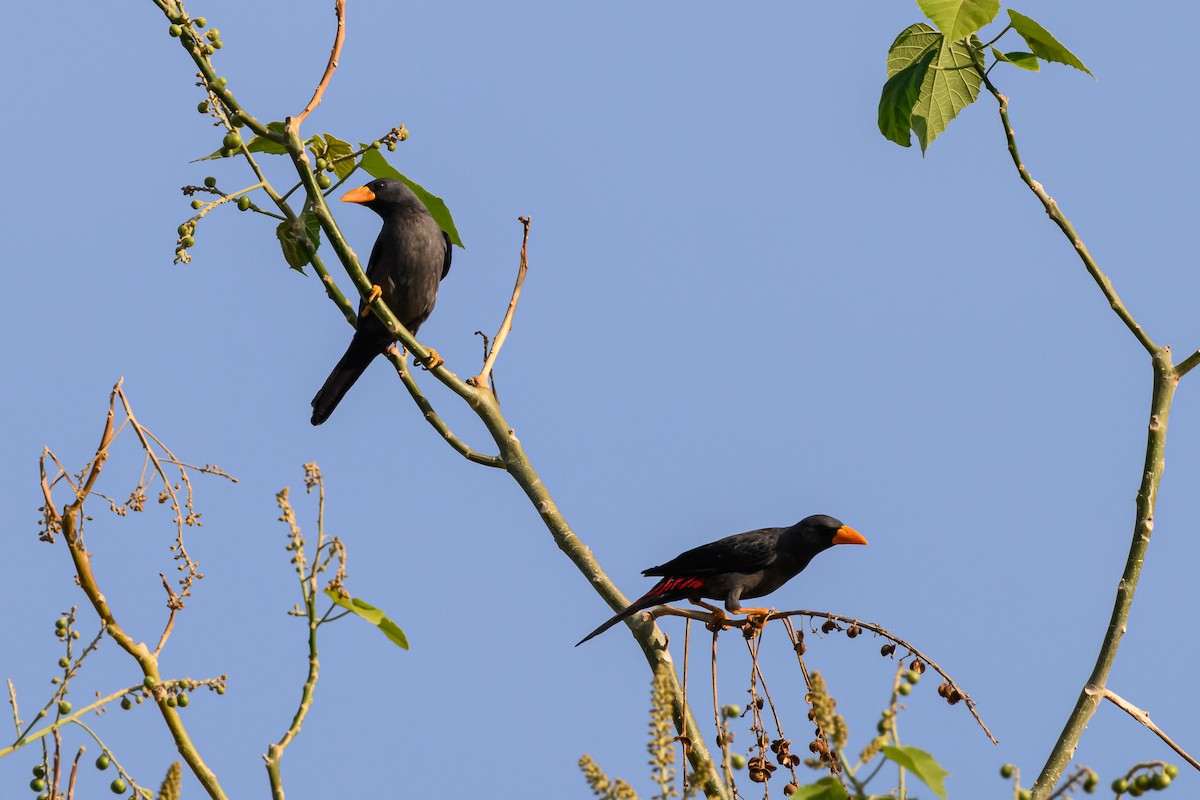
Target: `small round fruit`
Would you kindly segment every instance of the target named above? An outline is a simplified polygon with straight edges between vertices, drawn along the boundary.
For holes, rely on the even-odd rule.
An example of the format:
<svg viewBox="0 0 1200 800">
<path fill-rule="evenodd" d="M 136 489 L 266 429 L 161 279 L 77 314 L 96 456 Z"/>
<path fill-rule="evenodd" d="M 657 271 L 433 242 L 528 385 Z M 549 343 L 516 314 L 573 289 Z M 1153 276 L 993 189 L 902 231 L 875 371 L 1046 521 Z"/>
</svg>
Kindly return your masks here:
<svg viewBox="0 0 1200 800">
<path fill-rule="evenodd" d="M 63 657 L 58 660 L 58 666 L 64 668 L 68 667 L 70 664 L 70 659 L 66 657 Z"/>
<path fill-rule="evenodd" d="M 1158 790 L 1164 789 L 1172 783 L 1172 778 L 1163 772 L 1156 772 L 1151 779 L 1151 788 Z"/>
<path fill-rule="evenodd" d="M 198 17 L 193 20 L 195 25 L 199 28 L 203 28 L 207 25 L 207 21 L 205 17 Z"/>
<path fill-rule="evenodd" d="M 388 141 L 387 148 L 389 152 L 393 152 L 396 150 L 396 146 L 395 142 Z"/>
<path fill-rule="evenodd" d="M 207 114 L 209 110 L 209 104 L 207 100 L 197 103 L 197 109 L 198 113 Z"/>
<path fill-rule="evenodd" d="M 898 694 L 905 696 L 909 695 L 911 692 L 911 685 L 907 683 L 901 683 L 897 689 Z"/>
<path fill-rule="evenodd" d="M 124 710 L 128 710 L 131 709 L 133 705 L 133 701 L 128 697 L 123 697 L 120 703 L 120 707 Z"/>
<path fill-rule="evenodd" d="M 95 765 L 98 770 L 106 770 L 110 765 L 111 761 L 109 756 L 107 753 L 103 753 L 95 760 Z"/>
<path fill-rule="evenodd" d="M 735 769 L 742 770 L 746 765 L 746 760 L 744 756 L 740 754 L 731 754 L 731 766 Z"/>
<path fill-rule="evenodd" d="M 35 792 L 40 792 L 44 790 L 46 786 L 46 781 L 42 778 L 35 778 L 30 781 L 29 787 Z"/>
<path fill-rule="evenodd" d="M 203 182 L 206 187 L 211 188 L 215 188 L 217 184 L 217 179 L 212 176 L 205 177 Z"/>
<path fill-rule="evenodd" d="M 328 166 L 328 162 L 324 157 L 316 159 L 316 169 L 320 171 L 324 171 Z"/>
<path fill-rule="evenodd" d="M 381 146 L 381 142 L 378 140 L 374 140 L 370 145 L 371 149 L 378 150 Z"/>
<path fill-rule="evenodd" d="M 251 203 L 250 198 L 243 196 L 238 199 L 237 208 L 241 211 L 249 210 Z"/>
<path fill-rule="evenodd" d="M 1099 777 L 1095 772 L 1090 772 L 1083 782 L 1082 787 L 1085 793 L 1089 794 L 1094 793 L 1099 783 Z"/>
<path fill-rule="evenodd" d="M 35 800 L 50 800 L 50 796 L 49 792 L 44 791 L 36 796 Z"/>
<path fill-rule="evenodd" d="M 40 778 L 45 776 L 46 772 L 46 768 L 44 764 L 36 764 L 32 769 L 32 774 L 36 777 Z"/>
<path fill-rule="evenodd" d="M 784 795 L 788 797 L 792 796 L 798 789 L 798 786 L 794 783 L 789 783 L 785 785 L 783 791 Z"/>
<path fill-rule="evenodd" d="M 1143 791 L 1151 787 L 1151 777 L 1147 774 L 1144 773 L 1137 776 L 1134 781 L 1134 787 Z"/>
<path fill-rule="evenodd" d="M 74 640 L 78 640 L 80 637 L 80 632 L 76 630 L 72 630 L 74 631 L 71 631 L 71 638 Z"/>
<path fill-rule="evenodd" d="M 221 684 L 216 687 L 216 693 L 219 695 L 223 695 L 226 693 L 226 689 L 225 685 Z"/>
<path fill-rule="evenodd" d="M 1012 777 L 1015 771 L 1015 765 L 1006 762 L 1000 769 L 1000 774 L 1002 778 L 1008 779 Z"/>
<path fill-rule="evenodd" d="M 190 698 L 188 694 L 182 692 L 177 698 L 177 705 L 182 708 L 188 706 L 190 702 Z"/>
<path fill-rule="evenodd" d="M 58 703 L 58 710 L 61 715 L 66 715 L 70 714 L 72 709 L 72 705 L 69 701 L 63 700 Z"/>
<path fill-rule="evenodd" d="M 920 679 L 921 673 L 917 671 L 913 670 L 909 670 L 904 676 L 906 681 L 911 684 L 916 684 Z"/>
<path fill-rule="evenodd" d="M 1179 770 L 1177 766 L 1173 764 L 1167 764 L 1164 768 L 1164 773 L 1173 779 L 1178 776 Z"/>
<path fill-rule="evenodd" d="M 63 629 L 67 627 L 69 623 L 67 618 L 63 617 L 56 620 L 55 625 L 56 629 Z"/>
<path fill-rule="evenodd" d="M 180 243 L 183 248 L 189 248 L 195 245 L 195 240 L 193 236 L 188 235 L 181 238 Z"/>
<path fill-rule="evenodd" d="M 203 202 L 198 199 L 193 199 L 190 204 L 190 207 L 195 210 L 199 209 L 203 206 Z"/>
<path fill-rule="evenodd" d="M 146 676 L 143 681 L 143 685 L 147 690 L 152 690 L 159 684 L 156 678 L 152 676 Z"/>
<path fill-rule="evenodd" d="M 318 175 L 316 181 L 321 190 L 328 189 L 332 184 L 331 178 L 326 174 L 323 173 Z"/>
<path fill-rule="evenodd" d="M 215 52 L 215 48 L 211 44 L 207 44 L 202 46 L 201 50 L 204 55 L 211 55 Z"/>
<path fill-rule="evenodd" d="M 216 80 L 217 85 L 222 88 L 226 86 L 227 82 L 227 79 L 223 77 L 218 77 Z"/>
<path fill-rule="evenodd" d="M 742 711 L 741 707 L 735 704 L 730 704 L 722 707 L 722 715 L 727 718 L 736 718 L 742 716 Z"/>
<path fill-rule="evenodd" d="M 122 778 L 118 777 L 110 785 L 110 790 L 115 794 L 123 794 L 127 787 L 125 782 Z"/>
<path fill-rule="evenodd" d="M 226 149 L 235 149 L 241 147 L 241 136 L 235 131 L 230 131 L 224 136 L 222 141 L 223 145 Z"/>
<path fill-rule="evenodd" d="M 1116 794 L 1120 794 L 1126 792 L 1129 788 L 1128 781 L 1124 778 L 1118 778 L 1113 781 L 1111 785 L 1112 791 Z"/>
<path fill-rule="evenodd" d="M 234 149 L 226 148 L 222 148 L 219 152 L 222 158 L 227 158 L 233 156 L 237 151 Z"/>
<path fill-rule="evenodd" d="M 169 35 L 174 38 L 178 38 L 182 33 L 182 27 L 176 24 L 172 24 L 168 30 Z"/>
<path fill-rule="evenodd" d="M 1018 792 L 1018 796 L 1019 800 L 1032 800 L 1032 792 L 1027 789 L 1023 789 Z"/>
</svg>

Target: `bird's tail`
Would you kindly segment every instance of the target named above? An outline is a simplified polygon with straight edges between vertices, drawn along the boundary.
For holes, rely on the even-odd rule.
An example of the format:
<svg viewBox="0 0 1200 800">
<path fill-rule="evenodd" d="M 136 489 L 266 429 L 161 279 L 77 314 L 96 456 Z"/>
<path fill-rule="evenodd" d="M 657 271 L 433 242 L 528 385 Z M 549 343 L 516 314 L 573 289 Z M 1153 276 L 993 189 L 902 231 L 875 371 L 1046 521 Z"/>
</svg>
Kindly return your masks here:
<svg viewBox="0 0 1200 800">
<path fill-rule="evenodd" d="M 352 387 L 380 351 L 378 346 L 356 335 L 351 341 L 350 345 L 312 401 L 313 412 L 311 419 L 312 425 L 320 425 L 331 415 L 348 390 Z"/>
<path fill-rule="evenodd" d="M 665 578 L 660 581 L 647 593 L 632 603 L 626 608 L 609 619 L 577 643 L 576 647 L 606 631 L 615 625 L 642 610 L 678 599 L 680 595 L 668 595 L 666 590 L 674 587 L 672 582 L 679 579 Z"/>
</svg>

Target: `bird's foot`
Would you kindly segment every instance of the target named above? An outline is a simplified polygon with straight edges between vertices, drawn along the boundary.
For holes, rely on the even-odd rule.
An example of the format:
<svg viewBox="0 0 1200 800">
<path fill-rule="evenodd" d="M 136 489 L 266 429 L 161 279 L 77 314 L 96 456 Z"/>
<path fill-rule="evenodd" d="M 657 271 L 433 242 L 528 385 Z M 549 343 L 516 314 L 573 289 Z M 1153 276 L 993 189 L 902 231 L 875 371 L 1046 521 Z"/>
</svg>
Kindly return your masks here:
<svg viewBox="0 0 1200 800">
<path fill-rule="evenodd" d="M 721 609 L 701 603 L 697 605 L 702 605 L 710 609 L 710 619 L 705 625 L 706 629 L 715 633 L 723 630 L 729 626 L 729 620 L 728 615 Z"/>
<path fill-rule="evenodd" d="M 382 290 L 380 286 L 373 284 L 370 292 L 364 303 L 364 307 L 361 313 L 361 318 L 366 318 L 371 312 L 369 307 L 371 303 L 382 295 Z"/>
<path fill-rule="evenodd" d="M 743 629 L 743 633 L 748 639 L 761 633 L 774 609 L 762 608 L 743 608 L 739 610 L 746 616 L 746 624 Z"/>
<path fill-rule="evenodd" d="M 429 348 L 428 355 L 425 359 L 417 359 L 417 363 L 421 364 L 427 371 L 431 370 L 445 363 L 444 359 L 438 354 L 436 350 Z"/>
</svg>

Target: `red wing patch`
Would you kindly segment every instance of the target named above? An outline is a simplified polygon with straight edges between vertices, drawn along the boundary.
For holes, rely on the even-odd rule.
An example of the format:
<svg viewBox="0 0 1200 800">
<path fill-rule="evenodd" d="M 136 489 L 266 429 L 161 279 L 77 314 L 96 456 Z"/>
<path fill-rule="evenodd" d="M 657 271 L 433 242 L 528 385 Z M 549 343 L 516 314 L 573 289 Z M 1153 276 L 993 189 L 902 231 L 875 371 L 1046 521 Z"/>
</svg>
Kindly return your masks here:
<svg viewBox="0 0 1200 800">
<path fill-rule="evenodd" d="M 658 596 L 673 592 L 685 592 L 690 589 L 700 589 L 704 587 L 704 582 L 702 578 L 692 576 L 690 577 L 669 577 L 662 580 L 647 593 L 647 597 L 654 596 Z"/>
</svg>

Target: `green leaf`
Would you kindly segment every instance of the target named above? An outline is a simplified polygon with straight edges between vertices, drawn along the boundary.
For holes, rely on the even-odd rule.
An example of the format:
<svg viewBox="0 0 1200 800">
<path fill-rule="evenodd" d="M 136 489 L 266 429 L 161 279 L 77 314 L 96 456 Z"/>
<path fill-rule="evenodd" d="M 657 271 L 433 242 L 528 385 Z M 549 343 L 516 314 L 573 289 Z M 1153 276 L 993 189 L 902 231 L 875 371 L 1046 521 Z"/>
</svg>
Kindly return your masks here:
<svg viewBox="0 0 1200 800">
<path fill-rule="evenodd" d="M 270 139 L 255 134 L 247 144 L 247 147 L 250 152 L 260 152 L 268 154 L 287 154 L 287 148 L 282 144 Z"/>
<path fill-rule="evenodd" d="M 836 780 L 830 777 L 826 777 L 813 784 L 798 787 L 797 791 L 791 795 L 791 800 L 846 800 L 847 794 L 842 785 Z"/>
<path fill-rule="evenodd" d="M 350 611 L 376 626 L 395 644 L 402 649 L 409 650 L 409 645 L 407 639 L 403 631 L 379 609 L 358 598 L 344 598 L 336 592 L 326 588 L 325 593 L 336 604 Z"/>
<path fill-rule="evenodd" d="M 918 4 L 922 10 L 934 23 L 939 31 L 954 42 L 976 32 L 993 20 L 998 13 L 1000 6 L 999 0 L 918 0 Z"/>
<path fill-rule="evenodd" d="M 919 98 L 921 89 L 929 66 L 936 54 L 936 50 L 929 50 L 916 61 L 896 73 L 884 84 L 878 108 L 878 125 L 881 132 L 886 138 L 904 147 L 911 146 L 912 111 Z"/>
<path fill-rule="evenodd" d="M 923 153 L 960 111 L 977 99 L 981 82 L 982 59 L 981 44 L 973 34 L 967 41 L 952 41 L 925 23 L 917 23 L 906 28 L 893 43 L 888 53 L 887 72 L 890 80 L 909 67 L 915 67 L 909 78 L 914 78 L 921 68 L 913 66 L 929 58 L 920 87 L 919 97 L 911 109 L 911 129 L 916 133 Z M 894 94 L 899 95 L 901 89 L 910 90 L 906 79 L 901 79 L 893 86 Z M 888 138 L 903 145 L 905 137 L 889 135 L 881 123 L 881 129 Z M 899 118 L 894 115 L 889 125 L 894 126 Z M 884 111 L 881 98 L 881 118 Z"/>
<path fill-rule="evenodd" d="M 1043 27 L 1033 20 L 1011 9 L 1008 9 L 1012 27 L 1023 37 L 1033 54 L 1044 60 L 1060 63 L 1073 67 L 1095 77 L 1091 71 L 1068 49 Z"/>
<path fill-rule="evenodd" d="M 929 787 L 941 800 L 946 800 L 947 794 L 944 784 L 944 779 L 949 773 L 928 753 L 918 748 L 907 746 L 892 746 L 886 745 L 881 749 L 887 758 L 912 773 Z"/>
<path fill-rule="evenodd" d="M 286 134 L 286 124 L 281 121 L 271 121 L 266 126 L 267 130 L 273 134 L 282 135 Z"/>
<path fill-rule="evenodd" d="M 1040 71 L 1040 65 L 1036 56 L 1030 53 L 1016 51 L 1018 52 L 1003 53 L 996 48 L 992 47 L 992 52 L 997 61 L 1008 63 L 1023 69 L 1031 71 Z"/>
<path fill-rule="evenodd" d="M 393 168 L 378 150 L 368 150 L 363 156 L 359 165 L 366 172 L 376 178 L 393 178 L 403 182 L 420 198 L 438 224 L 449 236 L 452 243 L 465 249 L 449 210 L 442 199 L 431 193 Z"/>
<path fill-rule="evenodd" d="M 284 220 L 277 227 L 276 232 L 282 248 L 284 257 L 289 266 L 303 274 L 303 266 L 310 262 L 312 254 L 316 252 L 320 243 L 320 223 L 315 214 L 305 212 L 295 221 Z"/>
<path fill-rule="evenodd" d="M 330 134 L 324 134 L 327 147 L 325 158 L 332 163 L 335 174 L 339 180 L 346 179 L 357 167 L 355 160 L 348 157 L 353 153 L 354 149 L 350 143 L 339 139 Z"/>
</svg>

